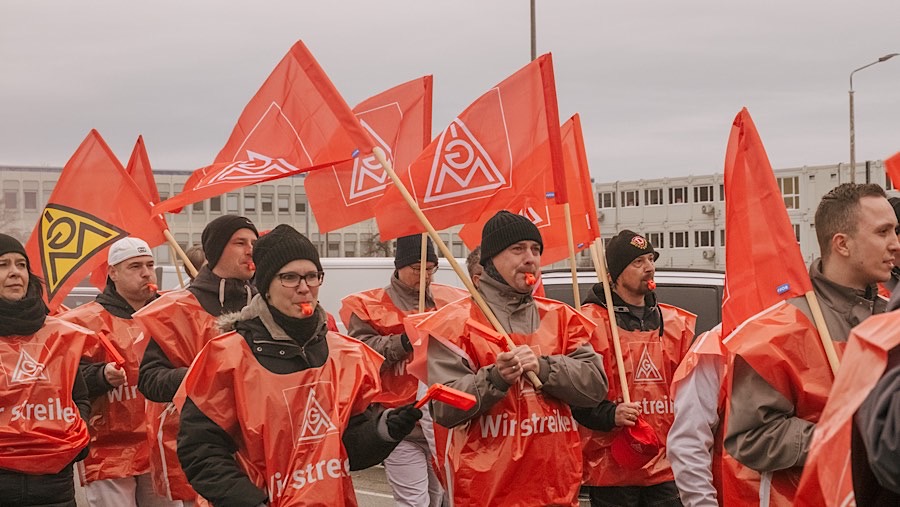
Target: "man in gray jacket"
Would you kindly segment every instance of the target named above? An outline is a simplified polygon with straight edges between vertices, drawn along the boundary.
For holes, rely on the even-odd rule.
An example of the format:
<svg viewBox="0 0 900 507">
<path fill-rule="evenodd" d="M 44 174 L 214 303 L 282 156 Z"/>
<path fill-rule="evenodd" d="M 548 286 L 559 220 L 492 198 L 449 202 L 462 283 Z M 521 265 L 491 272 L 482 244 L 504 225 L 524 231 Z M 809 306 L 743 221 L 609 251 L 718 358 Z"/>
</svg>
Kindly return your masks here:
<svg viewBox="0 0 900 507">
<path fill-rule="evenodd" d="M 480 264 L 485 268 L 477 288 L 515 345 L 510 348 L 470 298 L 460 300 L 443 308 L 416 326 L 420 334 L 427 334 L 428 383 L 445 384 L 476 396 L 476 405 L 466 412 L 441 403 L 432 404 L 438 443 L 437 458 L 447 480 L 449 491 L 456 505 L 569 505 L 576 499 L 581 481 L 581 457 L 579 435 L 569 406 L 590 407 L 605 399 L 608 386 L 601 359 L 587 341 L 596 326 L 570 307 L 556 301 L 532 297 L 533 284 L 540 275 L 540 256 L 544 246 L 537 227 L 524 217 L 501 210 L 485 224 L 482 235 Z M 525 379 L 528 372 L 535 373 L 544 386 L 538 391 Z M 440 433 L 439 426 L 453 429 Z"/>
</svg>

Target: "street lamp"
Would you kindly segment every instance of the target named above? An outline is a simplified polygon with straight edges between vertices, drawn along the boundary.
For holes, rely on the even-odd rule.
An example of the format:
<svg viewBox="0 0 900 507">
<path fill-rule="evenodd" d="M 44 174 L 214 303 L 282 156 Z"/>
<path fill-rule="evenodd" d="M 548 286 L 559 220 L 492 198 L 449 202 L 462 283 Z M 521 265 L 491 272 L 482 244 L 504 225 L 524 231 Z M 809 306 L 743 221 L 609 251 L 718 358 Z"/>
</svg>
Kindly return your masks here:
<svg viewBox="0 0 900 507">
<path fill-rule="evenodd" d="M 849 99 L 850 127 L 850 182 L 855 184 L 855 138 L 854 115 L 854 105 L 853 74 L 868 67 L 885 61 L 896 56 L 900 55 L 900 53 L 892 53 L 881 57 L 877 60 L 854 70 L 850 74 L 849 78 L 850 82 Z"/>
</svg>

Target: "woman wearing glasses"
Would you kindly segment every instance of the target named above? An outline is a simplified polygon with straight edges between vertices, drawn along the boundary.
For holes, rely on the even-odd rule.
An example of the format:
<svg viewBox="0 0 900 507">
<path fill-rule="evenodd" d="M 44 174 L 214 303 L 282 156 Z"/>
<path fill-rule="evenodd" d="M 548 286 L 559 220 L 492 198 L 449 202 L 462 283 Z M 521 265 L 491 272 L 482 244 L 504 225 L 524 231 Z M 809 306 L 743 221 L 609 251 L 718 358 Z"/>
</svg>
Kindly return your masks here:
<svg viewBox="0 0 900 507">
<path fill-rule="evenodd" d="M 253 250 L 258 294 L 240 313 L 223 316 L 219 321 L 224 331 L 232 331 L 209 342 L 194 362 L 176 399 L 183 404 L 178 445 L 179 458 L 193 489 L 216 505 L 242 506 L 319 504 L 324 505 L 356 505 L 349 471 L 366 468 L 382 461 L 414 427 L 422 412 L 409 405 L 390 410 L 370 404 L 381 388 L 378 372 L 383 359 L 364 344 L 326 329 L 326 313 L 317 303 L 318 290 L 324 279 L 318 253 L 310 241 L 288 225 L 280 225 L 258 240 Z"/>
</svg>

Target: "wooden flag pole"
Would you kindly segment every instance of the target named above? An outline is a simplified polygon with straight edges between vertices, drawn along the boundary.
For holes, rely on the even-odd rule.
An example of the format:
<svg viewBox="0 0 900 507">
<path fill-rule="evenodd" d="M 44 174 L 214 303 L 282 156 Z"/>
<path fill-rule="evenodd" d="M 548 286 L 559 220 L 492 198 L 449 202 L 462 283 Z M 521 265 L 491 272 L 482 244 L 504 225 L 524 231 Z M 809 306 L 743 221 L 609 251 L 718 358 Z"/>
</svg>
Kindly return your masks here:
<svg viewBox="0 0 900 507">
<path fill-rule="evenodd" d="M 517 346 L 511 339 L 483 298 L 474 286 L 470 278 L 456 261 L 449 249 L 439 236 L 436 231 L 394 171 L 391 163 L 387 160 L 383 151 L 380 147 L 374 147 L 373 152 L 379 162 L 390 177 L 395 186 L 428 233 L 440 251 L 449 262 L 454 271 L 470 293 L 475 302 L 498 333 L 502 335 L 508 348 L 511 350 Z M 531 371 L 525 375 L 537 391 L 541 388 L 542 384 L 535 373 Z"/>
<path fill-rule="evenodd" d="M 825 322 L 824 316 L 814 291 L 810 290 L 804 294 L 809 305 L 814 319 L 814 323 L 816 327 L 822 343 L 829 365 L 834 376 L 836 377 L 840 364 L 830 333 Z"/>
<path fill-rule="evenodd" d="M 176 262 L 174 262 L 175 269 L 179 284 L 181 288 L 185 288 L 187 286 L 184 282 L 182 270 L 180 265 Z M 170 243 L 169 246 L 170 251 L 173 258 L 178 257 L 174 249 Z"/>
<path fill-rule="evenodd" d="M 425 312 L 426 308 L 425 305 L 426 301 L 426 281 L 427 271 L 426 267 L 427 259 L 427 243 L 428 235 L 423 232 L 421 242 L 420 264 L 419 283 L 419 290 L 418 309 L 420 313 Z"/>
<path fill-rule="evenodd" d="M 575 304 L 573 306 L 576 308 L 580 307 L 581 303 L 580 290 L 578 282 L 578 278 L 576 261 L 574 243 L 574 236 L 571 216 L 570 205 L 567 201 L 564 205 L 564 210 L 566 225 L 566 231 L 568 247 L 574 299 Z"/>
<path fill-rule="evenodd" d="M 591 246 L 591 252 L 593 261 L 601 283 L 604 289 L 604 293 L 612 336 L 618 374 L 624 403 L 630 403 L 630 393 L 628 388 L 622 353 L 620 340 L 611 293 L 608 273 L 605 260 L 605 249 L 602 238 L 598 238 Z"/>
<path fill-rule="evenodd" d="M 190 276 L 194 277 L 197 275 L 197 271 L 168 229 L 164 229 L 163 232 L 166 239 L 169 244 L 175 251 L 177 255 L 183 262 Z"/>
</svg>

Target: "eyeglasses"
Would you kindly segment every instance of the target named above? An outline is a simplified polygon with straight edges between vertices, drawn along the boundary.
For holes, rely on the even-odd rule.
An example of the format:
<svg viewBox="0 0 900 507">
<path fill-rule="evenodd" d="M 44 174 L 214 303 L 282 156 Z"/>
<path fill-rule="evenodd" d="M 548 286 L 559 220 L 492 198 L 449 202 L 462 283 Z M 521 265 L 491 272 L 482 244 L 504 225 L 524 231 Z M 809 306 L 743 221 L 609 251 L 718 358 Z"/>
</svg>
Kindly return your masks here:
<svg viewBox="0 0 900 507">
<path fill-rule="evenodd" d="M 433 274 L 437 271 L 439 266 L 438 265 L 434 265 L 430 267 L 426 267 L 426 272 L 429 274 Z M 422 270 L 420 265 L 410 265 L 409 267 L 411 268 L 413 272 L 417 274 L 421 273 Z"/>
<path fill-rule="evenodd" d="M 316 287 L 322 284 L 324 277 L 324 272 L 318 271 L 314 271 L 305 274 L 301 274 L 293 272 L 278 273 L 277 276 L 281 284 L 285 288 L 295 288 L 299 286 L 301 281 L 305 281 L 308 287 Z"/>
</svg>

